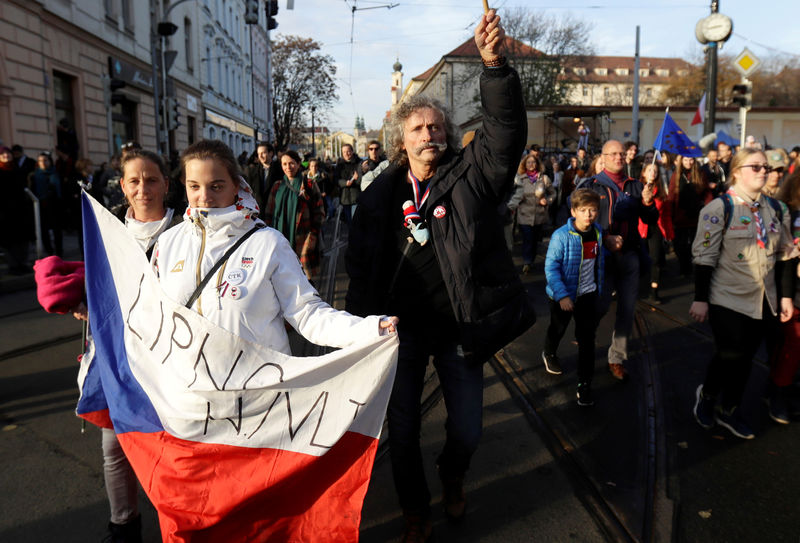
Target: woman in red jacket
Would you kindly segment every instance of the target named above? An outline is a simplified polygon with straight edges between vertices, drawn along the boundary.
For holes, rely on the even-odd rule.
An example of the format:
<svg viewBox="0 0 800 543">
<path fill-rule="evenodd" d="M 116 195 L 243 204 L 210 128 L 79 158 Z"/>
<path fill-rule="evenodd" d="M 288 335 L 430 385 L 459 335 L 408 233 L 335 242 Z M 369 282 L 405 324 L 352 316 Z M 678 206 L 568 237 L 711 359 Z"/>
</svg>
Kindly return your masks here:
<svg viewBox="0 0 800 543">
<path fill-rule="evenodd" d="M 646 301 L 656 305 L 661 303 L 658 292 L 661 271 L 665 265 L 665 242 L 671 242 L 674 238 L 671 207 L 664 184 L 661 179 L 657 165 L 653 163 L 647 163 L 642 170 L 640 181 L 645 185 L 652 184 L 655 204 L 659 212 L 659 218 L 656 226 L 649 226 L 640 219 L 639 224 L 639 232 L 642 238 L 647 240 L 648 248 L 652 263 L 650 275 L 651 285 L 651 292 Z"/>
</svg>

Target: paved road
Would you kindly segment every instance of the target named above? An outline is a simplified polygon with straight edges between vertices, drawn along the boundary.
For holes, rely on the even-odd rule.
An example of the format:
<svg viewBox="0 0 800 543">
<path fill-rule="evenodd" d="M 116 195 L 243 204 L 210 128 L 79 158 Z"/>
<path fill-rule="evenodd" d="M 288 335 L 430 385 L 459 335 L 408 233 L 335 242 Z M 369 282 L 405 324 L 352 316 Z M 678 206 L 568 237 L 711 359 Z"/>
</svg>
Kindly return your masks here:
<svg viewBox="0 0 800 543">
<path fill-rule="evenodd" d="M 574 388 L 575 346 L 566 336 L 561 351 L 565 374 L 556 378 L 544 372 L 539 356 L 547 319 L 540 260 L 525 281 L 538 303 L 539 322 L 503 354 L 527 396 L 512 393 L 491 365 L 486 365 L 484 436 L 467 481 L 469 518 L 459 527 L 446 523 L 438 506 L 433 507 L 438 541 L 613 541 L 596 504 L 618 520 L 631 539 L 661 541 L 798 541 L 800 472 L 796 451 L 800 445 L 800 423 L 780 427 L 769 421 L 758 397 L 766 375 L 764 365 L 755 365 L 745 405 L 758 437 L 746 443 L 718 430 L 702 431 L 693 421 L 690 410 L 695 386 L 701 381 L 711 349 L 707 328 L 685 322 L 692 288 L 669 276 L 665 280 L 663 313 L 642 304 L 628 383 L 615 382 L 604 368 L 610 321 L 602 322 L 598 335 L 595 408 L 586 410 L 575 406 Z M 99 541 L 104 533 L 108 513 L 103 486 L 99 432 L 90 425 L 84 434 L 73 412 L 78 392 L 75 382 L 80 325 L 69 317 L 48 315 L 37 308 L 33 290 L 0 294 L 0 457 L 4 466 L 0 499 L 0 542 Z M 377 542 L 397 538 L 403 526 L 395 501 L 387 455 L 377 458 L 363 513 L 362 541 Z M 440 401 L 427 413 L 423 429 L 423 447 L 435 502 L 441 493 L 432 467 L 441 444 L 445 413 Z M 156 514 L 142 495 L 145 541 L 159 541 Z M 336 301 L 340 305 L 343 281 L 338 281 Z"/>
</svg>

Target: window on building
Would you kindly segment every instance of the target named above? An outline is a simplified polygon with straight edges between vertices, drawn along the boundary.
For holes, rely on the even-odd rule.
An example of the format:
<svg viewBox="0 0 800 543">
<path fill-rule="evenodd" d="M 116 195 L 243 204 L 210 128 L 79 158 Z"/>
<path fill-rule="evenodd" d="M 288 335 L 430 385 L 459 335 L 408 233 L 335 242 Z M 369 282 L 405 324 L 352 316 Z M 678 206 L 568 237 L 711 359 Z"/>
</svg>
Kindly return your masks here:
<svg viewBox="0 0 800 543">
<path fill-rule="evenodd" d="M 610 95 L 610 88 L 608 87 L 604 87 L 603 90 L 604 97 L 608 98 Z"/>
<path fill-rule="evenodd" d="M 79 138 L 76 129 L 76 113 L 74 97 L 74 89 L 76 82 L 75 78 L 66 74 L 54 70 L 53 75 L 53 86 L 55 106 L 55 120 L 57 124 L 56 132 L 57 136 L 57 145 L 65 147 L 73 158 L 77 158 L 79 143 Z"/>
<path fill-rule="evenodd" d="M 669 70 L 667 69 L 656 69 L 655 72 L 657 76 L 662 77 L 669 77 Z"/>
<path fill-rule="evenodd" d="M 639 76 L 642 77 L 648 77 L 649 75 L 649 69 L 640 69 L 639 72 Z"/>
<path fill-rule="evenodd" d="M 652 97 L 652 88 L 647 88 L 646 91 L 646 95 L 648 98 Z"/>
<path fill-rule="evenodd" d="M 627 68 L 618 68 L 614 70 L 616 74 L 621 76 L 625 76 L 629 75 L 629 69 Z"/>
<path fill-rule="evenodd" d="M 230 97 L 230 86 L 229 71 L 228 66 L 226 63 L 224 67 L 224 72 L 223 93 L 225 97 Z"/>
<path fill-rule="evenodd" d="M 211 51 L 208 46 L 206 49 L 206 56 L 207 78 L 207 85 L 212 88 L 214 87 L 212 79 L 212 66 Z"/>
<path fill-rule="evenodd" d="M 575 67 L 577 68 L 573 68 L 573 71 L 576 75 L 581 76 L 585 76 L 586 74 L 586 68 L 582 67 Z"/>
<path fill-rule="evenodd" d="M 608 72 L 607 68 L 595 68 L 594 71 L 596 75 L 605 76 L 606 76 Z"/>
<path fill-rule="evenodd" d="M 192 21 L 188 18 L 184 18 L 184 46 L 186 66 L 187 71 L 192 72 L 194 67 L 194 56 L 192 44 Z"/>
<path fill-rule="evenodd" d="M 626 97 L 632 97 L 632 88 L 630 87 L 626 87 L 625 91 Z"/>
<path fill-rule="evenodd" d="M 188 144 L 191 145 L 195 142 L 195 138 L 196 122 L 195 117 L 191 116 L 187 116 L 187 132 Z"/>
<path fill-rule="evenodd" d="M 589 88 L 588 86 L 584 86 L 582 89 L 582 95 L 585 97 L 589 96 Z"/>
<path fill-rule="evenodd" d="M 216 139 L 216 130 L 212 125 L 210 128 L 209 126 L 208 135 L 209 139 Z"/>
<path fill-rule="evenodd" d="M 104 7 L 105 17 L 109 20 L 115 23 L 117 22 L 118 15 L 116 9 L 116 2 L 113 0 L 104 0 Z"/>
<path fill-rule="evenodd" d="M 135 19 L 133 11 L 133 0 L 121 0 L 121 10 L 124 28 L 126 32 L 133 33 L 134 31 L 134 21 Z"/>
<path fill-rule="evenodd" d="M 112 138 L 116 149 L 120 148 L 122 144 L 131 141 L 138 141 L 136 130 L 136 111 L 137 103 L 124 99 L 112 107 Z"/>
</svg>

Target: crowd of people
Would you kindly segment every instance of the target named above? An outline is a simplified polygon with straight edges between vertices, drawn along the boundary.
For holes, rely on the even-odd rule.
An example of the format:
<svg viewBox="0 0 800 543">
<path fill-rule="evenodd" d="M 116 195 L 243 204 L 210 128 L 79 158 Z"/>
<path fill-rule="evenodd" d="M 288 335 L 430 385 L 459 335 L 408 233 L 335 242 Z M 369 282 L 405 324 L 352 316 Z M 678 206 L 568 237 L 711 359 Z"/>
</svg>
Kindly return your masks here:
<svg viewBox="0 0 800 543">
<path fill-rule="evenodd" d="M 800 235 L 800 151 L 718 145 L 701 159 L 650 150 L 640 155 L 637 143 L 608 140 L 594 157 L 582 146 L 574 153 L 545 153 L 536 144 L 525 150 L 527 127 L 519 77 L 499 51 L 505 35 L 493 10 L 479 21 L 474 38 L 484 65 L 480 80 L 483 126 L 461 144 L 445 110 L 433 99 L 416 95 L 392 111 L 385 154 L 378 140 L 369 142 L 365 159 L 345 144 L 336 163 L 263 144 L 237 158 L 223 142 L 203 140 L 187 148 L 171 170 L 162 158 L 132 142 L 99 168 L 63 153 L 27 158 L 20 147 L 0 149 L 0 171 L 12 197 L 3 201 L 1 238 L 13 273 L 26 273 L 28 233 L 9 236 L 8 224 L 29 224 L 24 189 L 28 186 L 39 200 L 47 253 L 62 255 L 62 227 L 80 228 L 77 208 L 81 187 L 118 215 L 158 269 L 169 269 L 177 258 L 189 265 L 198 252 L 196 230 L 210 228 L 207 250 L 222 255 L 235 239 L 247 237 L 248 253 L 264 255 L 271 267 L 283 270 L 266 290 L 243 304 L 226 304 L 213 282 L 200 289 L 174 274 L 159 274 L 165 293 L 235 334 L 289 353 L 285 321 L 319 345 L 345 346 L 369 325 L 373 334 L 399 330 L 399 360 L 387 415 L 393 477 L 406 524 L 403 542 L 430 541 L 432 532 L 429 490 L 420 447 L 421 399 L 427 365 L 432 361 L 442 387 L 447 413 L 444 444 L 436 463 L 447 517 L 458 522 L 466 512 L 463 482 L 482 432 L 483 362 L 536 321 L 521 277 L 531 273 L 544 237 L 550 238 L 543 260 L 550 317 L 541 358 L 549 374 L 563 374 L 557 350 L 572 317 L 578 345 L 577 403 L 591 407 L 597 326 L 617 298 L 607 363 L 611 376 L 624 382 L 640 277 L 648 276 L 647 302 L 661 304 L 660 284 L 669 251 L 675 251 L 679 275 L 696 283 L 691 317 L 710 321 L 716 349 L 704 382 L 698 386 L 693 415 L 704 429 L 718 423 L 740 438 L 754 437 L 739 406 L 755 352 L 765 339 L 772 369 L 766 392 L 771 418 L 782 424 L 790 421 L 787 389 L 796 379 L 800 341 L 800 288 L 797 241 Z M 109 527 L 114 541 L 140 541 L 135 481 L 112 430 L 103 431 L 106 484 L 113 511 Z M 320 274 L 322 225 L 339 217 L 349 228 L 345 260 L 349 281 L 345 314 L 320 301 L 311 282 Z M 512 259 L 514 232 L 519 229 L 523 266 L 517 269 Z M 88 318 L 84 307 L 76 307 L 77 317 Z"/>
</svg>

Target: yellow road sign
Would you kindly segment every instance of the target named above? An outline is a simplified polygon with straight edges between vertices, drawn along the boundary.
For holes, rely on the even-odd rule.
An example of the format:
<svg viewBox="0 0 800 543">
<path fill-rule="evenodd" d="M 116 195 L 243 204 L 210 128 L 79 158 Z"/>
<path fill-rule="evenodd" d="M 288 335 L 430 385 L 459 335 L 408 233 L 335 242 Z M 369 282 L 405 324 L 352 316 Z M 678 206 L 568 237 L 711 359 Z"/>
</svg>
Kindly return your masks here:
<svg viewBox="0 0 800 543">
<path fill-rule="evenodd" d="M 760 66 L 761 62 L 759 58 L 747 48 L 744 49 L 733 61 L 734 66 L 744 77 L 748 77 L 752 73 Z"/>
</svg>

